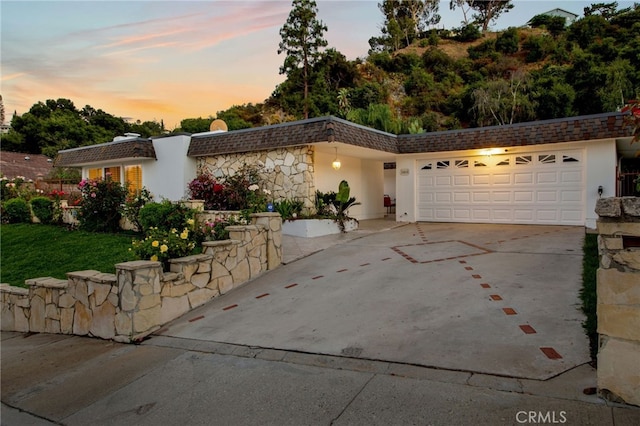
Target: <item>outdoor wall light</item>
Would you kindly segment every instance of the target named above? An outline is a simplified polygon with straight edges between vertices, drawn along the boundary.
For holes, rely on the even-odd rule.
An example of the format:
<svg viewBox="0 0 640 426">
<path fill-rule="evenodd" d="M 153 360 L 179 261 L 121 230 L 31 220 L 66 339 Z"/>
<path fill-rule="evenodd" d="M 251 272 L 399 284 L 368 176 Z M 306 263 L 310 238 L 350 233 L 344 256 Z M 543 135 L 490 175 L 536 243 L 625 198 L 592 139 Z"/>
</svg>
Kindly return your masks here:
<svg viewBox="0 0 640 426">
<path fill-rule="evenodd" d="M 335 158 L 332 164 L 333 169 L 338 170 L 339 170 L 341 166 L 341 162 L 338 160 L 337 147 L 335 147 Z"/>
<path fill-rule="evenodd" d="M 597 191 L 600 198 L 601 196 L 602 198 L 603 190 L 603 186 L 599 186 Z"/>
</svg>

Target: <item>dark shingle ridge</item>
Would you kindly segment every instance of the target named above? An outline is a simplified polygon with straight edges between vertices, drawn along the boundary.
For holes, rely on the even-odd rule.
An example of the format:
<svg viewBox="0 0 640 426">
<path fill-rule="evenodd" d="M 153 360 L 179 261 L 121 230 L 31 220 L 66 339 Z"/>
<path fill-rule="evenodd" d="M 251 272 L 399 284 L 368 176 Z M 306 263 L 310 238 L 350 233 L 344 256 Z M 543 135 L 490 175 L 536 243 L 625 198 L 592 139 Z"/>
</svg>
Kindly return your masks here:
<svg viewBox="0 0 640 426">
<path fill-rule="evenodd" d="M 234 131 L 192 136 L 187 155 L 193 157 L 257 151 L 327 142 L 338 142 L 395 154 L 403 154 L 521 146 L 613 138 L 630 136 L 633 130 L 623 124 L 624 115 L 618 112 L 591 115 L 561 118 L 496 126 L 451 130 L 399 136 L 357 124 L 332 116 L 328 116 Z M 67 166 L 123 158 L 156 158 L 151 139 L 136 138 L 109 142 L 102 144 L 59 151 L 55 166 Z"/>
<path fill-rule="evenodd" d="M 70 166 L 74 166 L 96 162 L 121 159 L 126 158 L 139 158 L 156 159 L 156 156 L 152 140 L 140 138 L 113 141 L 101 144 L 73 148 L 59 151 L 54 161 L 54 165 L 59 167 Z"/>
<path fill-rule="evenodd" d="M 623 126 L 623 115 L 618 112 L 570 117 L 503 125 L 442 131 L 399 136 L 357 124 L 332 116 L 321 117 L 275 125 L 193 137 L 188 154 L 190 156 L 201 156 L 245 152 L 324 142 L 339 142 L 396 154 L 447 151 L 513 146 L 520 146 L 622 137 L 631 135 L 631 129 Z"/>
<path fill-rule="evenodd" d="M 433 152 L 515 146 L 525 146 L 566 142 L 603 139 L 629 136 L 631 132 L 630 128 L 624 126 L 622 114 L 616 112 L 591 115 L 527 122 L 508 125 L 446 131 L 413 135 L 401 135 L 398 139 L 399 153 L 410 153 Z"/>
</svg>

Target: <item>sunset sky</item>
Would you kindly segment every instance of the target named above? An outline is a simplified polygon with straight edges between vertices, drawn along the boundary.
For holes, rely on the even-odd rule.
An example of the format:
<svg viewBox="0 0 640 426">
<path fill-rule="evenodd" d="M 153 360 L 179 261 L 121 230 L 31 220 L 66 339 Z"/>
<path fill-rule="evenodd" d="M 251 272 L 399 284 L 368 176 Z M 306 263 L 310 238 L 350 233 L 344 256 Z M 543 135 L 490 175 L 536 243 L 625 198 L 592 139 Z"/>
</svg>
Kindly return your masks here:
<svg viewBox="0 0 640 426">
<path fill-rule="evenodd" d="M 87 105 L 127 119 L 164 121 L 167 129 L 178 127 L 182 119 L 211 116 L 234 105 L 263 102 L 284 79 L 278 72 L 285 55 L 278 55 L 279 32 L 290 10 L 291 1 L 37 1 L 4 1 L 0 3 L 1 27 L 1 90 L 8 122 L 14 111 L 21 115 L 39 101 L 61 98 L 71 99 L 78 109 Z M 325 36 L 330 45 L 351 59 L 367 56 L 369 37 L 380 35 L 382 16 L 376 1 L 366 0 L 339 1 L 335 0 L 317 0 L 319 17 L 329 29 Z M 534 15 L 557 7 L 582 15 L 583 8 L 596 1 L 532 1 L 516 0 L 514 9 L 499 19 L 494 29 L 522 25 Z M 444 17 L 438 27 L 452 28 L 461 26 L 462 12 L 448 10 L 449 0 L 442 0 L 440 13 Z M 618 1 L 620 7 L 630 6 L 633 2 Z"/>
</svg>

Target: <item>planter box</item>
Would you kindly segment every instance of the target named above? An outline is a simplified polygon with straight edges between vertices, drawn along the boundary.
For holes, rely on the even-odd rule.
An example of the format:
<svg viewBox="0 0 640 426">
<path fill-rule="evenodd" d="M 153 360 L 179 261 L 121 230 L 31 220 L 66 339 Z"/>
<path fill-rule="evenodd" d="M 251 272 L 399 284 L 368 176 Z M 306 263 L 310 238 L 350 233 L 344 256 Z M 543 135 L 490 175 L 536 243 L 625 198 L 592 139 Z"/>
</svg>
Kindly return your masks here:
<svg viewBox="0 0 640 426">
<path fill-rule="evenodd" d="M 336 234 L 341 232 L 339 228 L 338 223 L 331 219 L 297 219 L 299 220 L 288 221 L 284 221 L 282 225 L 282 231 L 283 235 L 288 235 L 300 237 L 316 237 L 325 235 Z M 358 228 L 358 222 L 355 220 L 349 220 L 345 222 L 345 231 L 351 231 Z"/>
</svg>

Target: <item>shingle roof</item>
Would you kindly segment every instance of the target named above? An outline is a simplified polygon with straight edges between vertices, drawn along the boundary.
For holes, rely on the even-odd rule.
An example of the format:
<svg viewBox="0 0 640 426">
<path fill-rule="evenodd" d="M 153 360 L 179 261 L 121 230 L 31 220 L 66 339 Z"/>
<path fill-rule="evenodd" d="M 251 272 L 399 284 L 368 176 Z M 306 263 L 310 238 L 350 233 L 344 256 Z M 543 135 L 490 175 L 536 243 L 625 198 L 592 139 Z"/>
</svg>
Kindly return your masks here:
<svg viewBox="0 0 640 426">
<path fill-rule="evenodd" d="M 22 176 L 29 180 L 29 179 L 36 181 L 39 177 L 43 178 L 47 176 L 53 168 L 53 164 L 47 156 L 43 155 L 2 151 L 0 154 L 0 174 L 5 177 L 12 179 L 18 176 Z"/>
<path fill-rule="evenodd" d="M 534 145 L 587 140 L 625 137 L 631 135 L 632 129 L 623 125 L 623 115 L 619 113 L 605 113 L 595 115 L 572 117 L 507 125 L 418 134 L 414 135 L 402 135 L 398 137 L 398 149 L 400 153 L 410 153 L 433 152 Z"/>
<path fill-rule="evenodd" d="M 398 154 L 451 151 L 459 150 L 521 146 L 622 137 L 631 136 L 631 129 L 623 126 L 623 115 L 619 113 L 606 113 L 595 115 L 572 117 L 515 124 L 397 136 L 352 123 L 335 117 L 323 117 L 282 124 L 221 133 L 192 138 L 188 156 L 203 156 L 254 151 L 324 142 L 338 142 Z"/>
<path fill-rule="evenodd" d="M 77 166 L 102 161 L 115 160 L 129 158 L 152 159 L 156 159 L 156 156 L 152 141 L 149 139 L 136 138 L 116 141 L 106 143 L 64 150 L 59 151 L 57 156 L 54 162 L 55 166 L 67 167 L 70 166 Z"/>
<path fill-rule="evenodd" d="M 321 117 L 276 125 L 225 132 L 209 135 L 192 137 L 187 156 L 202 156 L 246 152 L 293 146 L 308 145 L 313 143 L 337 141 L 388 152 L 397 153 L 395 136 L 333 117 Z"/>
</svg>

